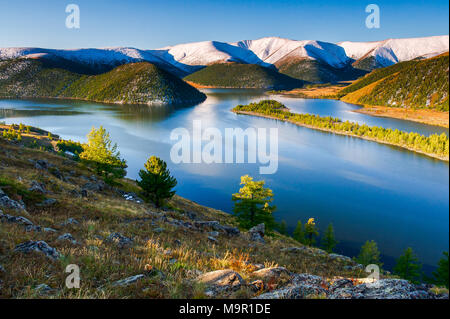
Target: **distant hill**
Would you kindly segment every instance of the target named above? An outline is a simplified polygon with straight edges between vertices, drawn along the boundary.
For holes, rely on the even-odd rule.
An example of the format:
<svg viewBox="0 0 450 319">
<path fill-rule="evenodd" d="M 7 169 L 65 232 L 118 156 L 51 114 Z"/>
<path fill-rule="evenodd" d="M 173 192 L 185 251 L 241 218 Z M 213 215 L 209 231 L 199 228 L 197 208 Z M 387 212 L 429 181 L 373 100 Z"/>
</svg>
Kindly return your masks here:
<svg viewBox="0 0 450 319">
<path fill-rule="evenodd" d="M 187 81 L 206 86 L 234 88 L 253 88 L 276 89 L 291 89 L 301 87 L 305 84 L 303 81 L 296 79 L 280 73 L 273 69 L 253 64 L 227 63 L 221 64 L 214 64 L 192 74 L 184 78 Z"/>
<path fill-rule="evenodd" d="M 105 73 L 94 75 L 89 75 L 72 72 L 80 66 L 73 64 L 66 65 L 68 70 L 58 67 L 46 60 L 34 59 L 14 59 L 0 62 L 0 97 L 19 98 L 34 98 L 39 97 L 62 98 L 72 98 L 102 102 L 136 104 L 167 103 L 171 104 L 184 103 L 194 103 L 201 102 L 206 98 L 204 94 L 177 77 L 147 62 L 123 64 Z"/>
<path fill-rule="evenodd" d="M 369 74 L 340 91 L 341 99 L 346 102 L 367 105 L 412 108 L 426 108 L 447 111 L 449 110 L 449 52 L 436 57 L 422 60 L 416 60 L 400 63 L 381 69 L 374 70 Z"/>
<path fill-rule="evenodd" d="M 316 60 L 301 58 L 288 58 L 278 61 L 275 65 L 279 72 L 288 76 L 308 82 L 313 83 L 334 83 L 340 81 L 353 80 L 366 74 L 367 74 L 367 71 L 356 69 L 349 65 L 339 68 L 334 67 Z"/>
</svg>

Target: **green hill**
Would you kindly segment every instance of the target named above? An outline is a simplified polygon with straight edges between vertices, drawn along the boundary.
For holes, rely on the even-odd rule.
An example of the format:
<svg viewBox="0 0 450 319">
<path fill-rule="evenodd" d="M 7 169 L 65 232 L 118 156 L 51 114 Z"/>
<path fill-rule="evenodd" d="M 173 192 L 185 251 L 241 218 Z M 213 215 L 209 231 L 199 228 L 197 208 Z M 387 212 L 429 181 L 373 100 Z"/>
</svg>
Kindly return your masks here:
<svg viewBox="0 0 450 319">
<path fill-rule="evenodd" d="M 287 75 L 293 78 L 313 83 L 334 83 L 340 81 L 355 79 L 367 73 L 366 71 L 354 69 L 351 65 L 340 69 L 331 67 L 316 60 L 304 59 L 285 59 L 276 63 L 275 65 L 280 73 Z"/>
<path fill-rule="evenodd" d="M 279 73 L 273 69 L 251 64 L 226 63 L 224 64 L 216 64 L 208 66 L 184 78 L 186 80 L 200 85 L 217 87 L 238 88 L 253 88 L 276 89 L 291 89 L 301 87 L 303 86 L 304 82 Z"/>
<path fill-rule="evenodd" d="M 366 105 L 411 108 L 426 108 L 447 111 L 449 110 L 449 56 L 448 53 L 430 59 L 422 60 L 417 60 L 400 63 L 386 68 L 376 70 L 367 75 L 339 92 L 343 101 L 353 103 Z"/>
<path fill-rule="evenodd" d="M 172 104 L 183 103 L 197 103 L 205 100 L 205 95 L 179 78 L 147 62 L 127 64 L 119 66 L 108 72 L 96 75 L 81 74 L 50 66 L 44 61 L 29 59 L 17 59 L 0 62 L 0 97 L 17 98 L 35 98 L 39 97 L 62 98 L 72 98 L 102 102 L 133 104 L 168 103 Z"/>
<path fill-rule="evenodd" d="M 376 69 L 371 72 L 350 85 L 341 90 L 340 93 L 345 94 L 351 93 L 379 80 L 395 73 L 407 67 L 412 64 L 416 63 L 418 61 L 405 61 L 383 68 Z"/>
</svg>

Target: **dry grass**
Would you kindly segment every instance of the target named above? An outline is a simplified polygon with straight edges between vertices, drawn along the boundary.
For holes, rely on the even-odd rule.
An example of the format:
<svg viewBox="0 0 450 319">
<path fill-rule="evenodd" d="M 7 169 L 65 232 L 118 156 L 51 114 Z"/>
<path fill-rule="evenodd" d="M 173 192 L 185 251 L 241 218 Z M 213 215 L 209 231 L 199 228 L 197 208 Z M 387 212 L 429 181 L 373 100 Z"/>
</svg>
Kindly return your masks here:
<svg viewBox="0 0 450 319">
<path fill-rule="evenodd" d="M 332 85 L 310 85 L 303 88 L 297 88 L 292 90 L 286 91 L 281 91 L 276 93 L 286 95 L 290 95 L 313 99 L 320 98 L 335 98 L 336 94 L 346 86 L 348 86 L 355 81 L 343 81 L 339 83 Z"/>
<path fill-rule="evenodd" d="M 280 265 L 298 273 L 306 272 L 327 277 L 339 276 L 357 276 L 357 274 L 344 270 L 345 265 L 336 261 L 329 261 L 327 257 L 305 253 L 297 254 L 282 252 L 281 248 L 301 245 L 292 239 L 278 234 L 267 238 L 267 245 L 251 243 L 245 234 L 233 238 L 221 233 L 216 244 L 207 240 L 207 233 L 174 226 L 154 217 L 150 212 L 162 213 L 169 217 L 189 221 L 188 212 L 196 214 L 198 218 L 205 220 L 216 220 L 223 224 L 236 225 L 234 217 L 217 210 L 201 206 L 189 200 L 176 196 L 169 202 L 170 210 L 159 210 L 150 204 L 140 204 L 126 200 L 118 193 L 117 188 L 130 192 L 139 192 L 135 182 L 125 179 L 120 181 L 120 186 L 107 188 L 101 192 L 91 192 L 87 198 L 74 196 L 74 191 L 80 191 L 81 187 L 94 173 L 89 168 L 54 153 L 28 148 L 17 142 L 9 142 L 0 137 L 0 186 L 11 198 L 25 201 L 28 213 L 26 217 L 36 225 L 54 228 L 58 232 L 26 232 L 24 226 L 8 223 L 0 223 L 0 263 L 6 270 L 0 277 L 3 282 L 0 292 L 0 298 L 205 298 L 204 287 L 194 281 L 199 273 L 228 268 L 236 270 L 245 278 L 249 278 L 254 268 L 253 264 L 260 263 L 267 266 Z M 37 253 L 27 255 L 13 251 L 15 246 L 28 240 L 43 240 L 63 254 L 63 258 L 54 261 Z M 81 269 L 81 289 L 66 289 L 65 284 L 65 266 L 76 263 Z M 56 166 L 68 181 L 62 181 L 46 171 L 36 169 L 30 160 L 43 159 Z M 134 245 L 130 248 L 119 249 L 116 245 L 105 241 L 106 237 L 113 232 L 118 232 L 134 240 Z M 126 287 L 113 287 L 112 282 L 131 276 L 144 273 L 148 274 L 145 278 Z M 43 183 L 49 193 L 38 195 L 27 191 L 33 180 Z M 46 284 L 55 290 L 47 296 L 40 295 L 34 290 L 38 284 Z M 245 287 L 233 294 L 231 298 L 245 298 L 255 294 Z M 66 241 L 58 241 L 57 236 L 70 232 L 77 241 L 78 246 Z M 58 203 L 50 207 L 37 206 L 45 197 L 57 199 Z M 69 217 L 77 220 L 80 224 L 61 226 Z M 18 216 L 15 211 L 3 211 Z"/>
<path fill-rule="evenodd" d="M 440 126 L 448 128 L 449 126 L 449 113 L 434 110 L 422 109 L 417 109 L 397 108 L 381 106 L 364 106 L 364 108 L 359 109 L 354 112 L 362 113 L 374 116 L 382 117 L 386 117 L 399 119 L 406 120 L 432 125 Z"/>
<path fill-rule="evenodd" d="M 364 107 L 358 110 L 355 110 L 355 112 L 381 117 L 393 118 L 412 121 L 432 125 L 447 127 L 449 127 L 449 113 L 445 112 L 427 109 L 414 109 L 394 107 L 363 105 Z M 346 95 L 341 98 L 343 102 L 361 105 L 362 104 L 358 102 L 362 96 L 370 94 L 375 87 L 385 79 L 382 79 Z"/>
</svg>

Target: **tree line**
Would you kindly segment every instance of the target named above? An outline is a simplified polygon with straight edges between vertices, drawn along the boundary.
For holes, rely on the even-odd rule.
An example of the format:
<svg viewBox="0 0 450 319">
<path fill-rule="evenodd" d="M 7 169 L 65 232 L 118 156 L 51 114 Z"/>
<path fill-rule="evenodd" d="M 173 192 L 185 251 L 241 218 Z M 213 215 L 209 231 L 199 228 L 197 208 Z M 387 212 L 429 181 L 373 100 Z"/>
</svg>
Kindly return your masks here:
<svg viewBox="0 0 450 319">
<path fill-rule="evenodd" d="M 343 122 L 338 118 L 328 116 L 324 117 L 312 114 L 304 114 L 292 113 L 280 102 L 273 100 L 264 100 L 257 103 L 251 103 L 247 105 L 238 105 L 232 110 L 238 113 L 241 112 L 249 112 L 282 120 L 294 122 L 295 124 L 308 126 L 314 128 L 365 138 L 380 142 L 394 145 L 425 153 L 442 157 L 449 157 L 449 138 L 445 133 L 439 134 L 433 134 L 429 136 L 425 136 L 418 133 L 401 131 L 397 129 L 394 130 L 376 126 L 370 126 L 347 121 Z"/>
</svg>

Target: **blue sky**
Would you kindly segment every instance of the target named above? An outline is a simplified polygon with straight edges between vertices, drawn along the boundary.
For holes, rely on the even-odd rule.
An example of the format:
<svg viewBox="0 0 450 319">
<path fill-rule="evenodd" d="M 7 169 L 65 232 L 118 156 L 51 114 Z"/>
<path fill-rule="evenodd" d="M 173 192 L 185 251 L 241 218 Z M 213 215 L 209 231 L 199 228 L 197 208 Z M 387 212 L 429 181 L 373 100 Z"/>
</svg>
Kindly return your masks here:
<svg viewBox="0 0 450 319">
<path fill-rule="evenodd" d="M 111 46 L 130 46 L 144 49 L 155 48 L 181 43 L 206 40 L 229 41 L 260 38 L 266 36 L 277 36 L 300 40 L 307 39 L 314 39 L 332 42 L 348 40 L 353 41 L 370 41 L 392 38 L 413 37 L 448 34 L 449 24 L 449 2 L 440 0 L 424 1 L 405 0 L 389 1 L 374 0 L 364 1 L 286 0 L 282 1 L 210 0 L 130 0 L 126 1 L 110 0 L 39 0 L 0 0 L 0 47 L 21 46 L 36 46 L 54 48 L 98 47 Z M 79 5 L 81 13 L 81 29 L 66 29 L 65 24 L 66 15 L 65 6 L 71 3 Z M 369 29 L 365 27 L 366 12 L 365 7 L 372 2 L 381 8 L 381 29 Z"/>
</svg>

